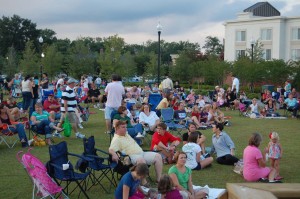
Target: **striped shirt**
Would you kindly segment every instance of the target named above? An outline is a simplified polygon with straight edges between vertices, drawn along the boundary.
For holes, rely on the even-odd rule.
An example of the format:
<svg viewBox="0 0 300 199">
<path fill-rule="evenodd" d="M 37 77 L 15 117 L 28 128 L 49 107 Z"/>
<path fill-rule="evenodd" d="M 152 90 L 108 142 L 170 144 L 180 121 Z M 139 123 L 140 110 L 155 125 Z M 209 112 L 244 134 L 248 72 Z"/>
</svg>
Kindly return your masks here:
<svg viewBox="0 0 300 199">
<path fill-rule="evenodd" d="M 76 95 L 73 89 L 68 86 L 67 86 L 65 90 L 65 91 L 62 92 L 61 105 L 61 112 L 66 112 L 64 105 L 64 101 L 68 101 L 67 102 L 68 109 L 67 112 L 75 112 L 75 110 L 77 106 Z"/>
</svg>

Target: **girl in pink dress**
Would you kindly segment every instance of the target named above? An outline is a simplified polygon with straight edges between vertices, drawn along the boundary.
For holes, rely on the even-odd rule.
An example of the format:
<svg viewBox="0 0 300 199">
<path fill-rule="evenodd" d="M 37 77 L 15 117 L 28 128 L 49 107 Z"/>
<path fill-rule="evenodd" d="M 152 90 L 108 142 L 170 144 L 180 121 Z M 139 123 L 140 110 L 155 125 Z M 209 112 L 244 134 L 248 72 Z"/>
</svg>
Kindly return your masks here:
<svg viewBox="0 0 300 199">
<path fill-rule="evenodd" d="M 279 136 L 277 132 L 272 132 L 269 134 L 270 140 L 270 141 L 268 145 L 267 152 L 268 150 L 268 155 L 271 162 L 271 167 L 275 169 L 277 171 L 276 175 L 277 174 L 276 180 L 279 180 L 283 178 L 280 176 L 279 175 L 279 162 L 282 156 L 282 148 L 280 143 L 279 142 Z"/>
</svg>

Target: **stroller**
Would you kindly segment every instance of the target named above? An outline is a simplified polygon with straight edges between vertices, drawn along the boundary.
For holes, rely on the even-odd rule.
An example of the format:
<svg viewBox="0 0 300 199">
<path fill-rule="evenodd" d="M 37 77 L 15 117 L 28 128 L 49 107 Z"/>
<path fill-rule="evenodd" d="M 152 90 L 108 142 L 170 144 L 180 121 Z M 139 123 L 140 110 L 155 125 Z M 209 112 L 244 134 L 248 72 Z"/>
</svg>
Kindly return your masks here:
<svg viewBox="0 0 300 199">
<path fill-rule="evenodd" d="M 25 153 L 24 154 L 22 150 L 17 153 L 17 158 L 20 163 L 24 166 L 24 168 L 29 176 L 32 180 L 33 184 L 32 198 L 34 199 L 35 197 L 40 198 L 45 198 L 49 197 L 54 199 L 58 197 L 61 198 L 69 198 L 63 191 L 63 189 L 55 183 L 49 175 L 48 176 L 47 170 L 43 163 L 36 157 L 31 154 L 30 152 L 31 148 Z"/>
</svg>

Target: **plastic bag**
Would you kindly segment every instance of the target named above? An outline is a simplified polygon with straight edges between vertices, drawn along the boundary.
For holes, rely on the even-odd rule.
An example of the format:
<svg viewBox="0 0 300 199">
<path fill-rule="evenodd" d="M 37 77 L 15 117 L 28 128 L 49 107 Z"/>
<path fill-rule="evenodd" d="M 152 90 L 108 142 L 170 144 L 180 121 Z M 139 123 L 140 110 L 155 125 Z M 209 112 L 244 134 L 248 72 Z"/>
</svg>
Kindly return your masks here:
<svg viewBox="0 0 300 199">
<path fill-rule="evenodd" d="M 66 115 L 65 120 L 63 125 L 64 131 L 64 136 L 66 137 L 70 137 L 72 129 L 71 123 L 70 122 L 67 116 Z"/>
</svg>

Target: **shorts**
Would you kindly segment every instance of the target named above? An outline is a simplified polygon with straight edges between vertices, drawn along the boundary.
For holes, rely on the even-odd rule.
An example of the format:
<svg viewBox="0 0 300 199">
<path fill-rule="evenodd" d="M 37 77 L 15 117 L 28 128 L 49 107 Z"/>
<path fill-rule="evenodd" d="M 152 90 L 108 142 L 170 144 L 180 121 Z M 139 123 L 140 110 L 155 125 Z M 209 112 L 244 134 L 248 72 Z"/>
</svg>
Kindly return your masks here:
<svg viewBox="0 0 300 199">
<path fill-rule="evenodd" d="M 106 120 L 110 120 L 111 119 L 111 115 L 114 110 L 118 111 L 116 110 L 119 108 L 110 107 L 106 106 L 105 109 L 105 118 Z"/>
<path fill-rule="evenodd" d="M 201 170 L 201 165 L 198 161 L 198 165 L 193 169 L 191 170 Z"/>
<path fill-rule="evenodd" d="M 68 112 L 67 115 L 70 122 L 71 123 L 79 123 L 79 120 L 75 112 Z M 65 119 L 65 114 L 61 114 L 60 122 L 63 122 Z"/>
<path fill-rule="evenodd" d="M 142 159 L 144 159 L 147 165 L 150 165 L 154 163 L 155 156 L 160 154 L 154 152 L 148 151 L 150 152 L 144 152 L 140 154 L 137 154 L 129 155 L 131 159 L 133 165 L 134 163 L 134 166 L 137 162 L 137 160 Z"/>
</svg>

